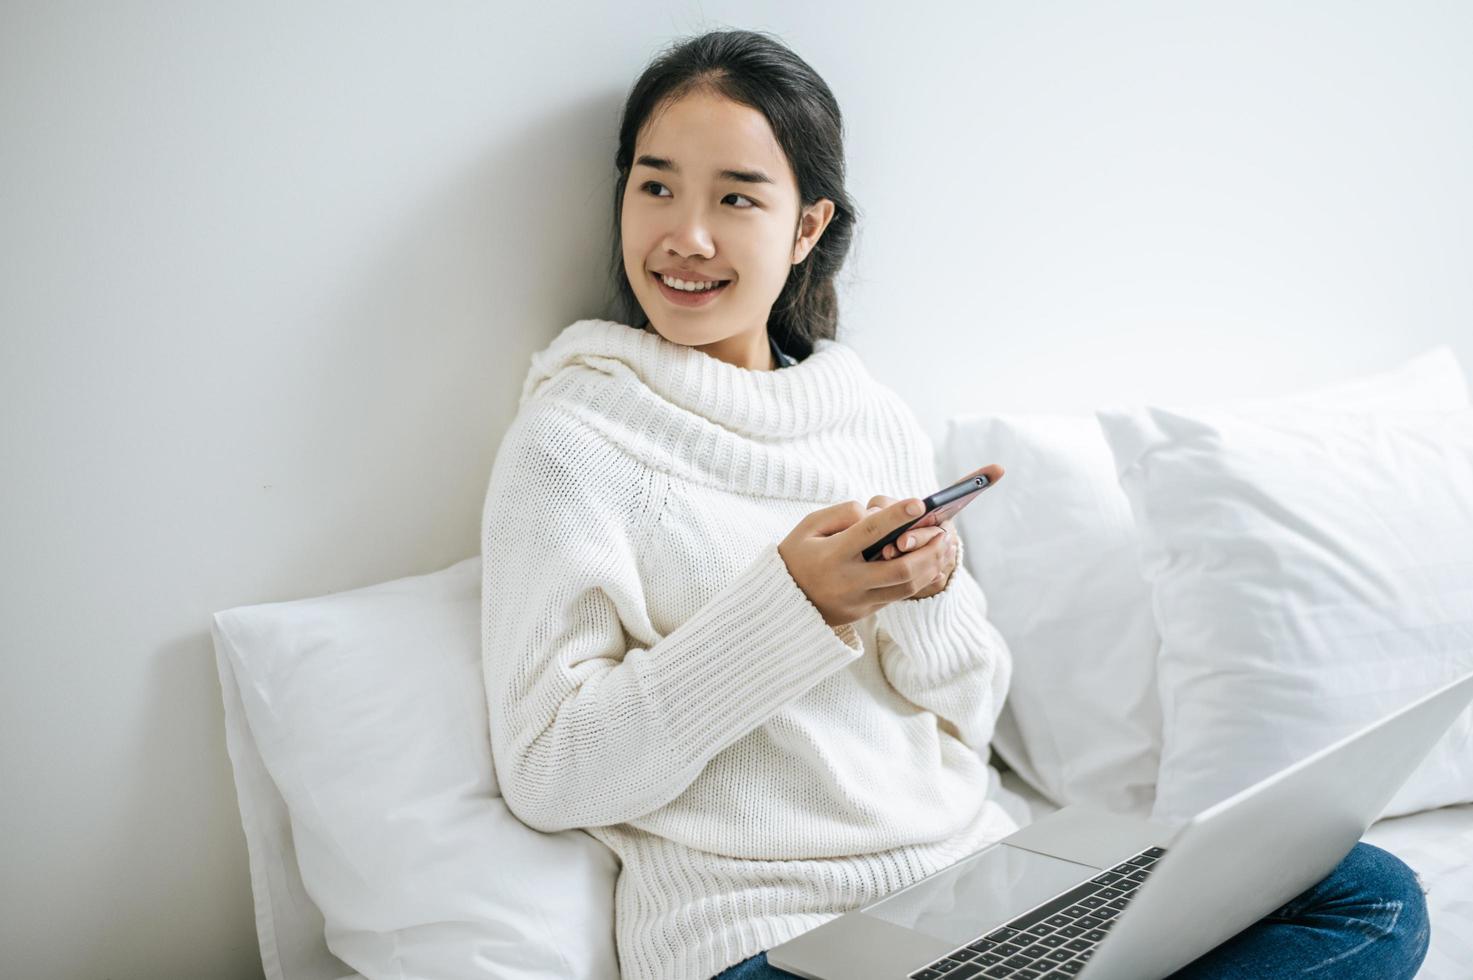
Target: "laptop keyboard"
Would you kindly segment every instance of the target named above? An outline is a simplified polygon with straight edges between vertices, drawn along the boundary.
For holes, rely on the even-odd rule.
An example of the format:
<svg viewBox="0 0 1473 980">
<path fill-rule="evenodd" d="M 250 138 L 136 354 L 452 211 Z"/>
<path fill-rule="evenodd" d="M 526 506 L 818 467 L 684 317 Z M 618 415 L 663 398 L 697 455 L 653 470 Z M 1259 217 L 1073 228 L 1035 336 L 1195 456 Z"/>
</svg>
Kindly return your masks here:
<svg viewBox="0 0 1473 980">
<path fill-rule="evenodd" d="M 1165 849 L 1153 846 L 1054 899 L 1010 921 L 908 976 L 913 980 L 967 980 L 971 978 L 1022 980 L 1066 980 L 1077 975 L 1112 927 L 1116 916 L 1124 909 Z"/>
</svg>

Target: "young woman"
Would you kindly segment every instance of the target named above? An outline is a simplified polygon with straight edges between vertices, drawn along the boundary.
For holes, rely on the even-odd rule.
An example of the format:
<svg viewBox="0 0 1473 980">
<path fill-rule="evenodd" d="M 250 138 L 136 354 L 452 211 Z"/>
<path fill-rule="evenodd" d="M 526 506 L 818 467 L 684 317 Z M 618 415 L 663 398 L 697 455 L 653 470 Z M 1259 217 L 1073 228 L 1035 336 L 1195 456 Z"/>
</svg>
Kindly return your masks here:
<svg viewBox="0 0 1473 980">
<path fill-rule="evenodd" d="M 519 412 L 498 450 L 484 511 L 483 645 L 494 754 L 502 795 L 520 819 L 542 832 L 582 827 L 619 856 L 615 932 L 624 980 L 789 977 L 766 963 L 765 949 L 948 866 L 1016 828 L 992 795 L 987 749 L 1012 666 L 950 524 L 915 532 L 878 562 L 864 562 L 860 551 L 908 518 L 937 481 L 930 443 L 911 411 L 837 339 L 838 307 L 833 281 L 848 251 L 857 214 L 845 191 L 840 110 L 822 78 L 782 44 L 761 33 L 730 31 L 699 36 L 663 54 L 639 78 L 624 109 L 616 160 L 614 277 L 622 308 L 617 319 L 578 320 L 532 359 Z M 1181 973 L 1191 977 L 1276 977 L 1335 963 L 1324 977 L 1412 976 L 1427 945 L 1426 911 L 1410 870 L 1386 853 L 1361 844 L 1327 880 Z"/>
</svg>

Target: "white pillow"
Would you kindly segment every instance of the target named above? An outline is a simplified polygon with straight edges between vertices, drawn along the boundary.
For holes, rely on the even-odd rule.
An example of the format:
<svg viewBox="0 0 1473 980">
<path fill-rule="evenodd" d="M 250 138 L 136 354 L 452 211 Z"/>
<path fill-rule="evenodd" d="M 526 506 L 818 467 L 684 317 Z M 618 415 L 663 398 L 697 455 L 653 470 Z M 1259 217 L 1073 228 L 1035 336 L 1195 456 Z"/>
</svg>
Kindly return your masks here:
<svg viewBox="0 0 1473 980">
<path fill-rule="evenodd" d="M 1420 413 L 1301 411 L 1278 414 L 1149 407 L 1097 413 L 1138 527 L 1142 570 L 1151 586 L 1162 643 L 1158 664 L 1164 725 L 1154 818 L 1174 824 L 1473 668 L 1473 410 Z M 1394 815 L 1473 800 L 1473 717 L 1466 711 L 1382 813 Z"/>
<path fill-rule="evenodd" d="M 211 630 L 222 693 L 227 751 L 233 768 L 242 825 L 246 841 L 259 947 L 265 980 L 350 980 L 362 976 L 331 954 L 324 939 L 325 922 L 320 909 L 306 891 L 298 868 L 287 806 L 265 768 L 245 720 L 240 691 L 227 651 L 229 642 L 219 633 L 218 622 L 212 620 Z"/>
<path fill-rule="evenodd" d="M 1161 740 L 1155 662 L 1160 640 L 1152 616 L 1149 587 L 1139 572 L 1131 507 L 1118 483 L 1114 461 L 1093 413 L 1063 414 L 960 415 L 949 420 L 937 478 L 944 482 L 992 461 L 1006 466 L 1009 476 L 957 518 L 968 567 L 989 598 L 989 614 L 1015 655 L 1012 685 L 993 738 L 996 751 L 1028 782 L 1058 805 L 1086 803 L 1145 816 L 1152 807 Z M 1239 401 L 1242 408 L 1326 404 L 1360 408 L 1450 409 L 1469 405 L 1467 385 L 1452 350 L 1440 346 L 1387 372 L 1282 398 Z"/>
<path fill-rule="evenodd" d="M 1059 806 L 1083 802 L 1144 817 L 1152 804 L 1159 749 L 1160 714 L 1154 684 L 1154 655 L 1159 641 L 1151 615 L 1148 587 L 1138 575 L 1130 508 L 1116 480 L 1113 460 L 1092 415 L 963 416 L 949 422 L 944 482 L 987 462 L 1002 463 L 1008 476 L 961 513 L 956 521 L 967 566 L 989 600 L 989 617 L 1010 646 L 1015 666 L 1010 689 L 994 731 L 993 748 L 1020 776 Z"/>
<path fill-rule="evenodd" d="M 612 904 L 618 859 L 582 830 L 543 835 L 521 824 L 500 799 L 492 765 L 480 653 L 480 557 L 474 556 L 440 571 L 317 598 L 235 608 L 215 614 L 215 634 L 233 674 L 260 759 L 286 804 L 302 882 L 325 921 L 327 947 L 339 958 L 368 978 L 617 978 Z"/>
</svg>

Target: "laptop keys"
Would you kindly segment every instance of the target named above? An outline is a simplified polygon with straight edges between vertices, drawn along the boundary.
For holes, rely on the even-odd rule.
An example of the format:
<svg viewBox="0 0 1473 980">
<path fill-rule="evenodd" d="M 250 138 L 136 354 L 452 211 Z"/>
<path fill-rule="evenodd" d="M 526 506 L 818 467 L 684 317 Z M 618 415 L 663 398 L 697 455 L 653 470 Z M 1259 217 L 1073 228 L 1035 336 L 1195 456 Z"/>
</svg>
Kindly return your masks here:
<svg viewBox="0 0 1473 980">
<path fill-rule="evenodd" d="M 1153 846 L 1033 910 L 910 975 L 911 980 L 968 980 L 972 978 L 1006 978 L 1013 980 L 1056 980 L 1076 976 L 1114 924 L 1113 918 L 1124 909 L 1165 849 Z"/>
</svg>

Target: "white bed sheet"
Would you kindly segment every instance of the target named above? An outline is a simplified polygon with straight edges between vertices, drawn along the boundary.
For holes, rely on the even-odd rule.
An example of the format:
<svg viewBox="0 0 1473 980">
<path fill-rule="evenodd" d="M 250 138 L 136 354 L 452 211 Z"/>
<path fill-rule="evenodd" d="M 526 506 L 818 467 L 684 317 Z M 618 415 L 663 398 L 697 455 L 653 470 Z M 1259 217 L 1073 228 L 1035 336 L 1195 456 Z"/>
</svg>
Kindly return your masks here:
<svg viewBox="0 0 1473 980">
<path fill-rule="evenodd" d="M 1363 840 L 1395 854 L 1418 872 L 1426 891 L 1432 926 L 1430 950 L 1417 980 L 1468 980 L 1473 977 L 1473 804 L 1463 804 L 1380 821 L 1370 828 Z"/>
<path fill-rule="evenodd" d="M 1363 840 L 1397 855 L 1418 873 L 1426 891 L 1432 928 L 1430 949 L 1416 980 L 1470 980 L 1473 976 L 1473 804 L 1464 804 L 1379 821 L 1370 828 Z M 1059 809 L 1010 770 L 1003 773 L 1000 782 L 1005 793 L 999 800 L 1017 819 L 1019 802 L 1026 808 L 1028 818 L 1034 820 Z"/>
<path fill-rule="evenodd" d="M 261 762 L 245 720 L 233 671 L 221 656 L 218 664 L 225 710 L 227 745 L 234 769 L 242 818 L 246 835 L 264 971 L 269 980 L 364 980 L 329 952 L 322 935 L 323 918 L 303 886 L 296 863 L 287 808 Z M 1430 951 L 1417 980 L 1470 980 L 1473 976 L 1473 803 L 1384 820 L 1373 826 L 1364 839 L 1398 855 L 1419 873 L 1427 890 L 1433 926 Z M 1022 825 L 1059 809 L 1009 770 L 992 777 L 994 797 Z"/>
</svg>

